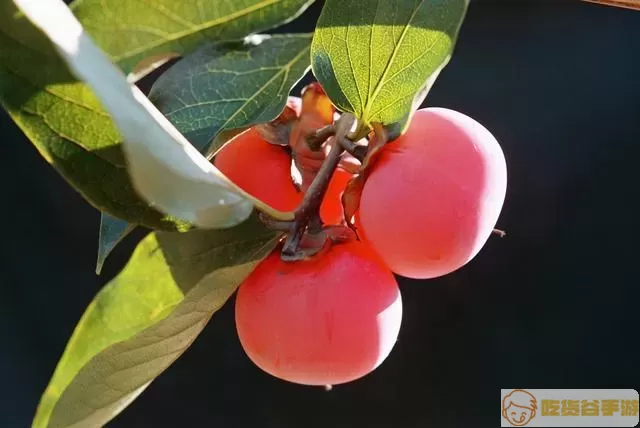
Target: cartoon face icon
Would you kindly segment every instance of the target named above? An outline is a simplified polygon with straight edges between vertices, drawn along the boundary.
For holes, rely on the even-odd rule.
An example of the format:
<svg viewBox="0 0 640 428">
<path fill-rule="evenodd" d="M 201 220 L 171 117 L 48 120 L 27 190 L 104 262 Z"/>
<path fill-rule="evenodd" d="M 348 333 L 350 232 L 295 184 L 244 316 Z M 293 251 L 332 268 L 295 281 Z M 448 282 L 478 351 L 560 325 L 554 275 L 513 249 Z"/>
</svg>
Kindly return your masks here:
<svg viewBox="0 0 640 428">
<path fill-rule="evenodd" d="M 504 397 L 502 405 L 502 415 L 512 426 L 524 426 L 529 423 L 531 419 L 535 417 L 537 406 L 536 398 L 531 394 L 524 390 L 515 390 Z"/>
</svg>

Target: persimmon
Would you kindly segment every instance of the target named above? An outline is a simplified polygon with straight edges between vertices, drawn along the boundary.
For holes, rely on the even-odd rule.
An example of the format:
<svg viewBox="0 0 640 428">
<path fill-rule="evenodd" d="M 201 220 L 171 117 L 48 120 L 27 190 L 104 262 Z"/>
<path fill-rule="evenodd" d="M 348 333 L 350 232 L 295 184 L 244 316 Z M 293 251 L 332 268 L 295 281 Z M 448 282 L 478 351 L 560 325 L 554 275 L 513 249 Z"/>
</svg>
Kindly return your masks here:
<svg viewBox="0 0 640 428">
<path fill-rule="evenodd" d="M 333 123 L 335 110 L 332 103 L 319 83 L 315 82 L 305 86 L 301 94 L 299 119 L 292 128 L 289 137 L 289 145 L 292 150 L 295 165 L 300 174 L 300 187 L 303 192 L 307 191 L 309 186 L 317 174 L 329 151 L 329 146 L 325 145 L 317 151 L 311 150 L 306 141 L 306 137 L 320 128 Z"/>
<path fill-rule="evenodd" d="M 343 209 L 341 200 L 342 194 L 348 182 L 353 176 L 352 174 L 341 168 L 337 168 L 329 183 L 325 196 L 320 207 L 320 214 L 322 221 L 326 224 L 334 225 L 341 224 L 344 219 Z"/>
<path fill-rule="evenodd" d="M 505 198 L 507 178 L 506 164 L 502 149 L 492 134 L 477 121 L 459 112 L 442 108 L 427 108 L 416 112 L 406 132 L 395 140 L 387 144 L 372 168 L 362 191 L 358 216 L 358 221 L 368 242 L 396 274 L 412 278 L 432 278 L 447 274 L 466 264 L 480 251 L 490 235 L 498 219 Z"/>
<path fill-rule="evenodd" d="M 264 140 L 255 128 L 251 128 L 233 139 L 217 153 L 213 162 L 216 167 L 232 181 L 241 188 L 253 196 L 280 211 L 294 211 L 302 199 L 302 195 L 296 188 L 291 177 L 291 157 L 281 146 L 271 144 Z"/>
<path fill-rule="evenodd" d="M 239 287 L 235 305 L 236 326 L 240 341 L 247 355 L 262 370 L 283 380 L 306 385 L 335 385 L 355 380 L 371 372 L 385 360 L 396 342 L 402 318 L 402 301 L 396 280 L 390 270 L 368 245 L 355 240 L 332 245 L 328 250 L 311 259 L 297 262 L 282 262 L 278 248 L 258 265 Z"/>
</svg>

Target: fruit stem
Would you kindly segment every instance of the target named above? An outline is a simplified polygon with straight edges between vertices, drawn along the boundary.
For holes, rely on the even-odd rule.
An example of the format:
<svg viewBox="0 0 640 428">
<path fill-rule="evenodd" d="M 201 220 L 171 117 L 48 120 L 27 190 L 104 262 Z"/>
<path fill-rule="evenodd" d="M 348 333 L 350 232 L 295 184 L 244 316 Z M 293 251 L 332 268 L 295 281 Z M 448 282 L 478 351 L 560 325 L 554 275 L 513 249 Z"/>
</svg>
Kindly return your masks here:
<svg viewBox="0 0 640 428">
<path fill-rule="evenodd" d="M 501 238 L 505 237 L 506 236 L 506 232 L 502 230 L 494 228 L 492 232 L 497 235 Z"/>
<path fill-rule="evenodd" d="M 359 161 L 361 163 L 363 162 L 368 150 L 368 146 L 357 144 L 346 137 L 344 137 L 339 139 L 339 143 L 345 151 L 346 151 Z"/>
<path fill-rule="evenodd" d="M 329 138 L 335 134 L 336 129 L 334 125 L 326 125 L 306 137 L 306 141 L 309 147 L 312 151 L 316 151 L 320 150 L 325 141 Z"/>
<path fill-rule="evenodd" d="M 336 134 L 336 125 L 327 125 L 317 130 L 306 137 L 306 143 L 312 151 L 316 151 L 320 150 L 322 146 L 328 139 Z M 337 141 L 343 148 L 347 152 L 361 162 L 362 162 L 367 151 L 367 146 L 357 144 L 346 136 L 345 136 Z"/>
<path fill-rule="evenodd" d="M 349 135 L 349 139 L 353 141 L 357 141 L 361 139 L 366 137 L 370 132 L 372 127 L 368 124 L 362 121 L 358 121 L 358 124 L 355 131 L 351 134 Z"/>
<path fill-rule="evenodd" d="M 295 213 L 295 216 L 288 235 L 281 252 L 283 260 L 295 260 L 299 245 L 304 233 L 310 224 L 315 229 L 322 224 L 319 215 L 320 206 L 334 172 L 339 164 L 344 149 L 338 142 L 345 137 L 350 131 L 352 126 L 355 121 L 355 117 L 349 113 L 344 113 L 336 122 L 334 128 L 334 143 L 331 147 L 330 151 L 304 196 L 302 201 Z"/>
</svg>

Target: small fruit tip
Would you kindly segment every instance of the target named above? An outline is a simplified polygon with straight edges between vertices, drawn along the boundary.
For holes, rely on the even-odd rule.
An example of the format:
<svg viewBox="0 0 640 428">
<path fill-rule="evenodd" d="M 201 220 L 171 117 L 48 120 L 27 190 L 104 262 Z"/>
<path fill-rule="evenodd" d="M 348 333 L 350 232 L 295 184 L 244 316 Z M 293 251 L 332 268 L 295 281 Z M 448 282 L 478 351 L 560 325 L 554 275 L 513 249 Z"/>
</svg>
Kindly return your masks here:
<svg viewBox="0 0 640 428">
<path fill-rule="evenodd" d="M 301 92 L 301 96 L 303 96 L 305 92 L 309 91 L 310 90 L 316 93 L 324 95 L 325 93 L 324 89 L 323 88 L 319 82 L 312 82 L 302 88 Z"/>
</svg>

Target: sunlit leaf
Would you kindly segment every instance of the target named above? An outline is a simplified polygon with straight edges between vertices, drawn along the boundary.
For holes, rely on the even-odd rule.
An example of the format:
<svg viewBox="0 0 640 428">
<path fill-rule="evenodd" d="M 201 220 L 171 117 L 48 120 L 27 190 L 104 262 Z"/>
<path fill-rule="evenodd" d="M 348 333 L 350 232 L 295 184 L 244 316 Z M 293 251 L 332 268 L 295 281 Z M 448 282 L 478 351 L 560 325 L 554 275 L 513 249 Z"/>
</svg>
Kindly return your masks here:
<svg viewBox="0 0 640 428">
<path fill-rule="evenodd" d="M 403 130 L 416 107 L 420 104 L 441 70 L 448 62 L 452 54 L 458 33 L 466 12 L 468 0 L 326 0 L 318 22 L 312 45 L 312 65 L 314 74 L 321 83 L 332 100 L 340 109 L 354 113 L 366 126 L 376 122 L 393 128 L 392 135 Z"/>
<path fill-rule="evenodd" d="M 295 18 L 311 4 L 313 0 L 235 0 L 231 1 L 201 0 L 180 1 L 172 0 L 137 1 L 131 0 L 76 0 L 72 6 L 72 10 L 99 46 L 128 74 L 142 60 L 152 56 L 159 58 L 168 53 L 183 54 L 187 53 L 206 40 L 221 40 L 240 39 L 249 34 L 264 31 Z"/>
<path fill-rule="evenodd" d="M 126 407 L 155 378 L 186 350 L 204 327 L 214 312 L 221 307 L 258 262 L 276 246 L 278 235 L 264 227 L 254 215 L 248 220 L 234 228 L 207 231 L 197 230 L 184 233 L 157 232 L 146 237 L 138 246 L 123 271 L 100 291 L 83 315 L 72 336 L 49 384 L 41 399 L 33 425 L 34 428 L 101 427 Z"/>
<path fill-rule="evenodd" d="M 219 131 L 245 127 L 274 120 L 283 110 L 292 86 L 305 74 L 310 65 L 310 49 L 311 35 L 307 34 L 271 35 L 254 35 L 242 41 L 221 42 L 203 47 L 175 64 L 154 83 L 149 98 L 170 121 L 198 148 L 203 150 Z"/>
</svg>

